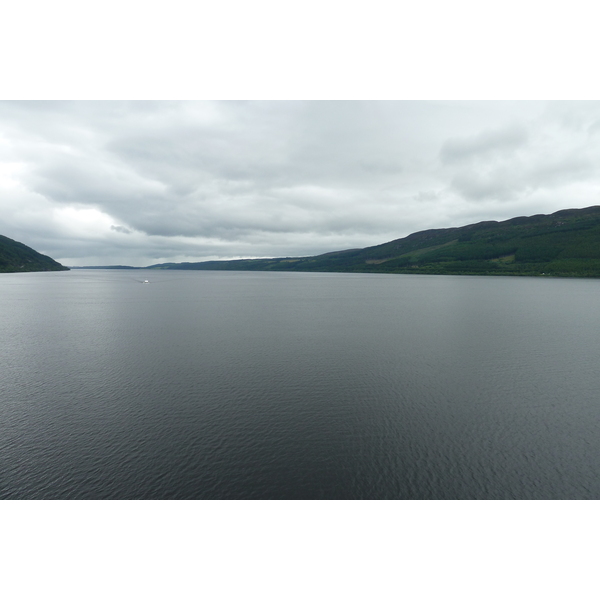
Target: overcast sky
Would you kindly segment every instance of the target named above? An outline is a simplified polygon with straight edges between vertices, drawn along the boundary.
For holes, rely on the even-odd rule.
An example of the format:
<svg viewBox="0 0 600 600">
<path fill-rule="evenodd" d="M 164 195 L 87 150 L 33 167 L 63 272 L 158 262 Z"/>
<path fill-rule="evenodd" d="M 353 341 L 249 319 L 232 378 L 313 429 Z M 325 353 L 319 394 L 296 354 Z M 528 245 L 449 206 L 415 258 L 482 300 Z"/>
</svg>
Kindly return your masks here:
<svg viewBox="0 0 600 600">
<path fill-rule="evenodd" d="M 226 102 L 102 102 L 0 101 L 0 232 L 71 266 L 118 264 L 141 266 L 170 261 L 195 261 L 244 257 L 301 256 L 383 243 L 423 229 L 448 227 L 600 204 L 600 102 L 316 101 Z"/>
</svg>

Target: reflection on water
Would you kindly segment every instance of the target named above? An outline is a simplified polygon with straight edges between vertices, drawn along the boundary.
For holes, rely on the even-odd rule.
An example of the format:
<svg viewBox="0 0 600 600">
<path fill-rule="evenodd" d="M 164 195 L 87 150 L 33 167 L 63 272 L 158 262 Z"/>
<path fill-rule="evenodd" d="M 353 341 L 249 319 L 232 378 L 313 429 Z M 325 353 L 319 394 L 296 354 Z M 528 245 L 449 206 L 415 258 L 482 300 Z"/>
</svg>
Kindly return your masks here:
<svg viewBox="0 0 600 600">
<path fill-rule="evenodd" d="M 1 275 L 0 282 L 0 498 L 600 498 L 600 377 L 597 367 L 600 350 L 600 280 L 284 273 L 116 271 L 75 271 Z"/>
</svg>

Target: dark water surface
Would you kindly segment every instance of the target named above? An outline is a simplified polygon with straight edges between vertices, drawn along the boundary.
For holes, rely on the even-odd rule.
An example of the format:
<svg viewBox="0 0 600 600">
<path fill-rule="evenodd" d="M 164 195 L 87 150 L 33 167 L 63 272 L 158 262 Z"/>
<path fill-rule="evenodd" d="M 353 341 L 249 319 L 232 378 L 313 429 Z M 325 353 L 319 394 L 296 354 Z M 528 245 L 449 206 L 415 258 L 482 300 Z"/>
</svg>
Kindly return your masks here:
<svg viewBox="0 0 600 600">
<path fill-rule="evenodd" d="M 280 273 L 116 271 L 72 271 L 63 273 L 0 274 L 0 498 L 157 499 L 317 499 L 600 498 L 600 281 L 569 279 Z"/>
</svg>

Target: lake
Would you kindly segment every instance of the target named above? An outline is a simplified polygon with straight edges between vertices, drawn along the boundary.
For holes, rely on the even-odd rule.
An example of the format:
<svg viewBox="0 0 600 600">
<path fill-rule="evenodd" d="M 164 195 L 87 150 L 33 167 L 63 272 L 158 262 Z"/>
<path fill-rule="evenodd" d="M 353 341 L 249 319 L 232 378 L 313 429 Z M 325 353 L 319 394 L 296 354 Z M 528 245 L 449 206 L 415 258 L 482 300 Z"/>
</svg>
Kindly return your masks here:
<svg viewBox="0 0 600 600">
<path fill-rule="evenodd" d="M 504 277 L 136 270 L 74 270 L 67 272 L 0 274 L 0 499 L 600 499 L 600 280 Z"/>
</svg>

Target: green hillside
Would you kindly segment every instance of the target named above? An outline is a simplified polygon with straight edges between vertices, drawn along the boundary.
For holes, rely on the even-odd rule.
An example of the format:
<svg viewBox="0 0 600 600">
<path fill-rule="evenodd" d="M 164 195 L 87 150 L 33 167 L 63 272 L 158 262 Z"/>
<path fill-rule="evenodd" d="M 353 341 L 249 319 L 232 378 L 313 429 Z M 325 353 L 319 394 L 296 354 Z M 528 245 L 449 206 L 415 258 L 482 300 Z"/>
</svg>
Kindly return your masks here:
<svg viewBox="0 0 600 600">
<path fill-rule="evenodd" d="M 600 277 L 600 205 L 587 208 L 562 210 L 550 215 L 536 215 L 528 217 L 518 217 L 502 222 L 488 221 L 456 228 L 427 230 L 415 233 L 403 238 L 372 247 L 334 252 L 312 257 L 217 261 L 194 263 L 168 263 L 149 267 L 164 269 L 307 271 L 395 273 L 494 275 L 540 275 L 590 277 Z"/>
<path fill-rule="evenodd" d="M 4 236 L 0 235 L 0 273 L 17 272 L 54 271 L 68 270 L 68 268 L 60 264 L 49 257 L 39 253 L 27 246 Z"/>
</svg>

